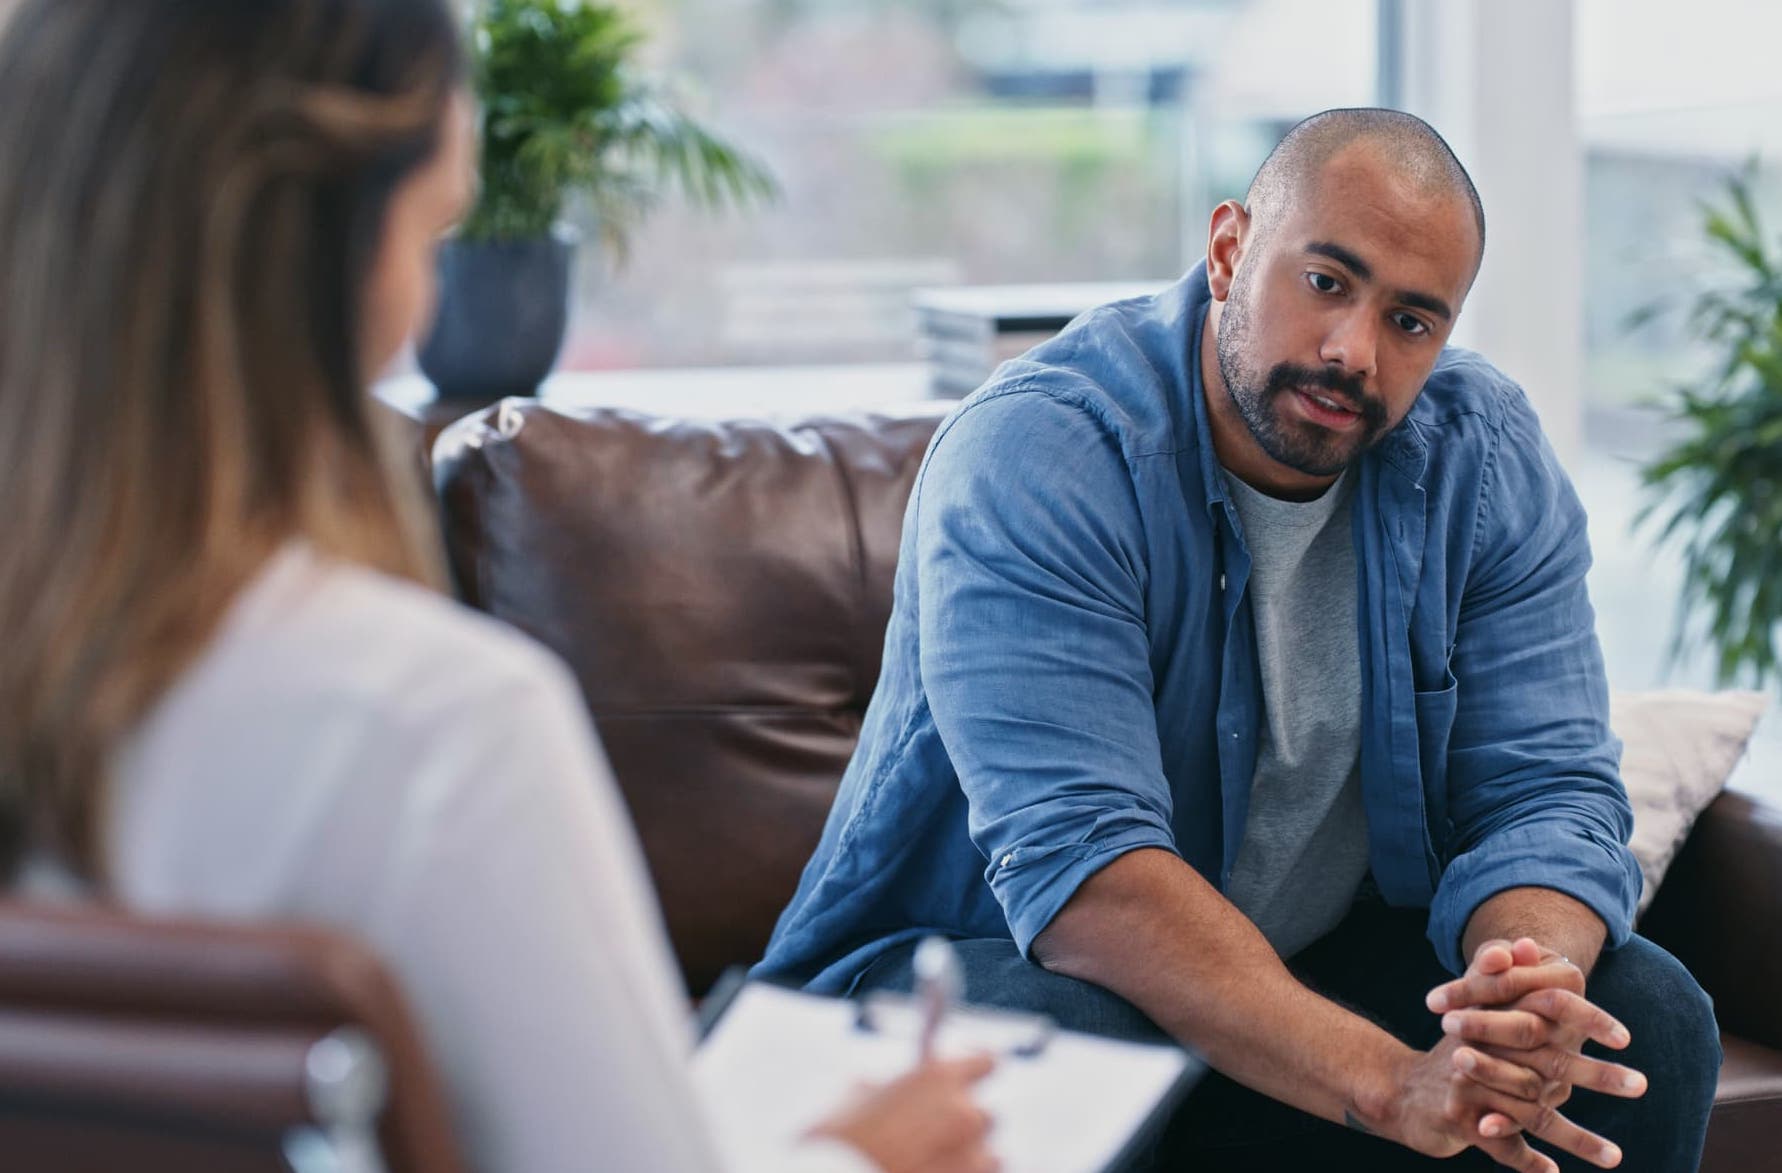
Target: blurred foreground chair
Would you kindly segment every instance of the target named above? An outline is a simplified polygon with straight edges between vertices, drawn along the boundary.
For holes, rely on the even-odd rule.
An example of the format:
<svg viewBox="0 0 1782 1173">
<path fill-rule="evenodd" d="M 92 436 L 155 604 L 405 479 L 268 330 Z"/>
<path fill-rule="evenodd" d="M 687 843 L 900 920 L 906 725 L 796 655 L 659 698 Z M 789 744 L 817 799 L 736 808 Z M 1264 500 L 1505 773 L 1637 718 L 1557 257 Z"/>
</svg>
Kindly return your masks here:
<svg viewBox="0 0 1782 1173">
<path fill-rule="evenodd" d="M 126 1169 L 143 1173 L 456 1173 L 461 1169 L 440 1088 L 394 984 L 366 949 L 340 936 L 308 927 L 247 928 L 135 918 L 107 911 L 0 902 L 0 1166 L 21 1173 L 96 1173 Z"/>
</svg>

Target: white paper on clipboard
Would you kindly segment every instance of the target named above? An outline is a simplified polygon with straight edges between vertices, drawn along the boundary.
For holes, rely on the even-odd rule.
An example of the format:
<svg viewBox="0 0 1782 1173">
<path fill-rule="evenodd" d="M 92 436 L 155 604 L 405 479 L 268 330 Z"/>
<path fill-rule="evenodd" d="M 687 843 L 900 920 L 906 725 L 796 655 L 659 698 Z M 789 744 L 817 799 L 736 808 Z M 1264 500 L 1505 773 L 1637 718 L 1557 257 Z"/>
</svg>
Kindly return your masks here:
<svg viewBox="0 0 1782 1173">
<path fill-rule="evenodd" d="M 692 1078 L 728 1166 L 746 1171 L 775 1169 L 792 1145 L 864 1080 L 880 1084 L 910 1070 L 915 1059 L 911 1031 L 862 1027 L 858 1004 L 750 982 L 737 993 L 693 1057 Z M 936 1044 L 942 1055 L 987 1049 L 998 1056 L 998 1068 L 979 1085 L 980 1102 L 995 1120 L 992 1144 L 1007 1173 L 1096 1173 L 1111 1166 L 1157 1109 L 1199 1065 L 1181 1048 L 1119 1041 L 1066 1031 L 1051 1031 L 1035 1054 L 1009 1041 L 1030 1032 L 961 1012 L 947 1018 Z"/>
</svg>

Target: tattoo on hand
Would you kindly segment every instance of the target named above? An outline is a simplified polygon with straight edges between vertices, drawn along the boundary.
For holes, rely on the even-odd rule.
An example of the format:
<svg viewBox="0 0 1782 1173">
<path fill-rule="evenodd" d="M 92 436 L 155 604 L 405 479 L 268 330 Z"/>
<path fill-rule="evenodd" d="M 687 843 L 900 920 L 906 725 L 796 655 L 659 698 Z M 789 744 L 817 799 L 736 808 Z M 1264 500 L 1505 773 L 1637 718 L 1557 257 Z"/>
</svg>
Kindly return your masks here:
<svg viewBox="0 0 1782 1173">
<path fill-rule="evenodd" d="M 1344 1118 L 1345 1125 L 1349 1128 L 1368 1135 L 1373 1135 L 1373 1131 L 1355 1115 L 1353 1111 L 1345 1109 Z"/>
</svg>

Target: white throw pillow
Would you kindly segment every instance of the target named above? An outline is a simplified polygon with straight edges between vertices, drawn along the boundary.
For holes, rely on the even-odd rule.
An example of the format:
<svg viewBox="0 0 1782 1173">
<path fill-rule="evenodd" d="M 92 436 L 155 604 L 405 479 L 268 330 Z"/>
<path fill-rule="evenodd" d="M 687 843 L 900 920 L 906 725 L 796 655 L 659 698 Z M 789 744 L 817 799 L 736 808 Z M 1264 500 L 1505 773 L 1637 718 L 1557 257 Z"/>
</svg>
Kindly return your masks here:
<svg viewBox="0 0 1782 1173">
<path fill-rule="evenodd" d="M 1743 753 L 1768 700 L 1765 693 L 1744 691 L 1704 692 L 1677 690 L 1612 694 L 1610 726 L 1624 742 L 1620 771 L 1633 809 L 1634 825 L 1631 846 L 1645 877 L 1638 912 L 1645 913 L 1666 871 L 1701 811 L 1719 794 Z"/>
</svg>

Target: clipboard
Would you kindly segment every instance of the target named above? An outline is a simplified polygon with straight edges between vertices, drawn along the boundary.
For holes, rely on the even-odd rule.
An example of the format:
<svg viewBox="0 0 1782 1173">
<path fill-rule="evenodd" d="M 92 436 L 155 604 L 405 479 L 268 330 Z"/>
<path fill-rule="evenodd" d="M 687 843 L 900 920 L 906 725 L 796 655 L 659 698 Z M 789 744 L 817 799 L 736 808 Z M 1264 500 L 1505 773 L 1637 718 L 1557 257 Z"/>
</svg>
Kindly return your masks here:
<svg viewBox="0 0 1782 1173">
<path fill-rule="evenodd" d="M 775 1169 L 790 1145 L 863 1081 L 884 1082 L 911 1069 L 920 1014 L 911 998 L 887 994 L 856 1001 L 824 997 L 746 978 L 741 970 L 726 974 L 700 1006 L 701 1043 L 692 1060 L 692 1077 L 722 1154 L 739 1170 Z M 1007 1173 L 1115 1173 L 1144 1155 L 1205 1068 L 1199 1060 L 1175 1045 L 1126 1042 L 1059 1029 L 1045 1016 L 967 1005 L 950 1013 L 938 1043 L 941 1051 L 987 1050 L 997 1056 L 998 1068 L 980 1086 L 980 1100 L 996 1121 L 992 1142 Z"/>
</svg>

